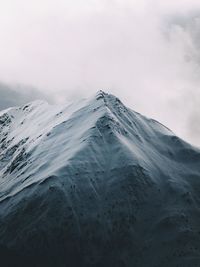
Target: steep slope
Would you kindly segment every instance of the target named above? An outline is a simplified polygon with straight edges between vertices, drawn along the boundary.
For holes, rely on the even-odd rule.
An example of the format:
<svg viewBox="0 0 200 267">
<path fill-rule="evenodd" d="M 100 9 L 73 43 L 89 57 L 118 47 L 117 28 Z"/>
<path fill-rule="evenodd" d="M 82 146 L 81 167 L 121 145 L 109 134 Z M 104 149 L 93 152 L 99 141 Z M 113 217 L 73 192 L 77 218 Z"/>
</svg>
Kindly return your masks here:
<svg viewBox="0 0 200 267">
<path fill-rule="evenodd" d="M 51 106 L 44 102 L 38 101 L 30 103 L 22 107 L 11 108 L 0 113 L 0 256 L 3 266 L 88 266 L 128 266 L 182 266 L 200 266 L 200 150 L 193 147 L 177 137 L 166 127 L 127 108 L 115 97 L 101 91 L 92 98 L 65 106 Z"/>
</svg>

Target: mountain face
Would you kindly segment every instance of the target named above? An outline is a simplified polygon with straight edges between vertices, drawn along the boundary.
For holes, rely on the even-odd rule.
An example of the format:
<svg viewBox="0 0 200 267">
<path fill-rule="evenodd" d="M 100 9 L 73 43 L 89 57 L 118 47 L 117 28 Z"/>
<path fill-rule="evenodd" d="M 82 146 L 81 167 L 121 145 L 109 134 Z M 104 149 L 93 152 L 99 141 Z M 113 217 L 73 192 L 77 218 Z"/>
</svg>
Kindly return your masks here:
<svg viewBox="0 0 200 267">
<path fill-rule="evenodd" d="M 145 117 L 124 106 L 118 98 L 100 91 L 94 97 L 68 105 L 53 106 L 41 101 L 36 101 L 21 107 L 11 108 L 0 112 L 0 266 L 69 267 L 167 267 L 177 267 L 200 266 L 200 150 L 190 145 L 174 135 L 171 131 L 156 121 Z"/>
</svg>

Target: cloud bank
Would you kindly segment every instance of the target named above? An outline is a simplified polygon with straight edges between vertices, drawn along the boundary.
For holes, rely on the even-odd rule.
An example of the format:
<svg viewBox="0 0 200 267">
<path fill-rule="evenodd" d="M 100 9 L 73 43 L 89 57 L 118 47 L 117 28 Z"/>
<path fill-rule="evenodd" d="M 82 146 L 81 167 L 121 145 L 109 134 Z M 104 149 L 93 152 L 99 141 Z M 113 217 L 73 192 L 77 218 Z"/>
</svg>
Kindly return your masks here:
<svg viewBox="0 0 200 267">
<path fill-rule="evenodd" d="M 88 96 L 100 89 L 116 94 L 128 105 L 134 109 L 148 116 L 155 118 L 168 126 L 176 133 L 187 140 L 200 146 L 200 139 L 199 135 L 200 129 L 199 91 L 200 51 L 199 47 L 200 27 L 200 5 L 197 1 L 181 0 L 169 1 L 143 0 L 139 2 L 134 0 L 91 1 L 37 0 L 33 1 L 17 0 L 8 0 L 0 3 L 0 32 L 1 36 L 0 57 L 0 80 L 10 84 L 18 83 L 29 84 L 37 88 L 44 88 L 39 92 L 56 102 L 62 102 L 69 99 Z M 21 94 L 22 90 L 18 87 L 17 91 Z M 0 90 L 0 97 L 3 102 L 3 97 Z"/>
</svg>

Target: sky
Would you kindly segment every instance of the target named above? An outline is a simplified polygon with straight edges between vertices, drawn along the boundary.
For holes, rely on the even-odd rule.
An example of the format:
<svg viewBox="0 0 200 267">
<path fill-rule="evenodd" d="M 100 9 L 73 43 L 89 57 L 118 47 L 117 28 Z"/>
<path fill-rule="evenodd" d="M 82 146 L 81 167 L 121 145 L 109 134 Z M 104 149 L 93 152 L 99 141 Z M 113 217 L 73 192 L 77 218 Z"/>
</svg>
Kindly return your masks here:
<svg viewBox="0 0 200 267">
<path fill-rule="evenodd" d="M 0 0 L 0 108 L 23 103 L 38 98 L 46 99 L 52 103 L 61 103 L 78 98 L 87 97 L 101 89 L 117 96 L 129 107 L 149 117 L 156 119 L 170 128 L 178 135 L 192 144 L 200 146 L 200 6 L 200 2 L 195 0 L 170 0 L 166 1 L 156 0 L 66 0 Z"/>
</svg>

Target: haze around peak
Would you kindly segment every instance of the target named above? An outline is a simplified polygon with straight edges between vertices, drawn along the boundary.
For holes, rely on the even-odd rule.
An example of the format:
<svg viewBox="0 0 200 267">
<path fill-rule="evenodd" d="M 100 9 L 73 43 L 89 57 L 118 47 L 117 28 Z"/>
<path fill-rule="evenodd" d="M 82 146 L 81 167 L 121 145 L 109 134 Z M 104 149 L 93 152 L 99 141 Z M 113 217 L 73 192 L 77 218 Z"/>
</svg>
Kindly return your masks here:
<svg viewBox="0 0 200 267">
<path fill-rule="evenodd" d="M 1 36 L 0 63 L 0 79 L 4 84 L 5 91 L 0 86 L 0 108 L 23 103 L 36 99 L 46 99 L 51 102 L 62 103 L 66 101 L 89 96 L 102 89 L 115 95 L 133 109 L 141 113 L 158 120 L 170 128 L 177 134 L 193 144 L 200 145 L 199 135 L 200 131 L 199 90 L 200 86 L 199 73 L 200 52 L 199 47 L 200 27 L 200 5 L 198 1 L 180 0 L 163 2 L 154 0 L 132 1 L 127 0 L 99 1 L 81 1 L 45 0 L 41 1 L 10 0 L 0 3 L 0 32 Z M 14 84 L 27 84 L 40 89 L 31 89 L 25 86 L 25 90 Z M 10 94 L 10 83 L 14 87 L 17 94 Z"/>
</svg>

